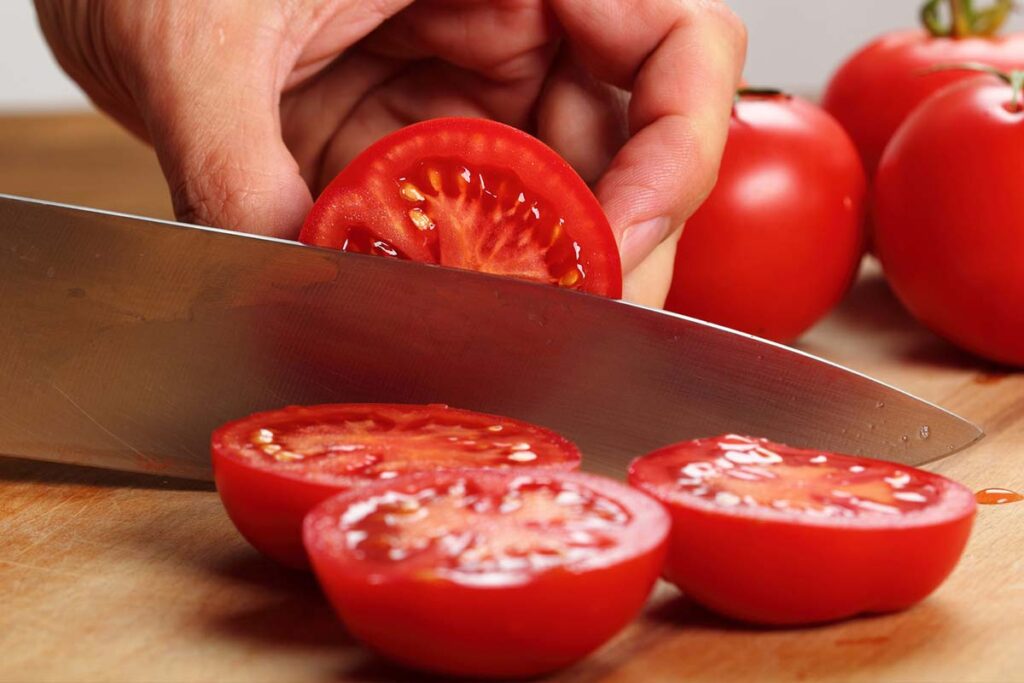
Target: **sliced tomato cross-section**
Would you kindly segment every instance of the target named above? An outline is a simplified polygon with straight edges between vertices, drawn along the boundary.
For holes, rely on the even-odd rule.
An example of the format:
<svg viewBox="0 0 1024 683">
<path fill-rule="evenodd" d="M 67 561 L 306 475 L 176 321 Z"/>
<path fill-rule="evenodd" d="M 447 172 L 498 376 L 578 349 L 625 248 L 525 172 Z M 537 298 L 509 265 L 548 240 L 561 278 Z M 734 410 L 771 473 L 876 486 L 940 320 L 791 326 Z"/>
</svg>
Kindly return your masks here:
<svg viewBox="0 0 1024 683">
<path fill-rule="evenodd" d="M 580 453 L 572 443 L 550 430 L 516 420 L 439 405 L 361 404 L 339 404 L 289 408 L 256 414 L 220 427 L 213 435 L 212 447 L 215 481 L 226 510 L 238 529 L 256 548 L 290 566 L 302 567 L 308 564 L 301 540 L 301 522 L 306 513 L 325 498 L 354 487 L 416 471 L 430 471 L 440 468 L 549 468 L 569 470 L 579 467 Z"/>
<path fill-rule="evenodd" d="M 307 218 L 299 239 L 304 242 L 345 251 L 406 259 L 516 277 L 613 297 L 621 296 L 622 274 L 615 238 L 598 202 L 576 171 L 542 142 L 515 128 L 484 119 L 444 118 L 411 125 L 379 140 L 350 163 L 324 190 Z"/>
<path fill-rule="evenodd" d="M 546 470 L 451 471 L 410 475 L 341 494 L 317 507 L 305 520 L 304 539 L 317 576 L 350 633 L 377 651 L 406 665 L 440 673 L 476 676 L 532 676 L 566 666 L 601 645 L 631 620 L 642 607 L 662 567 L 670 519 L 658 502 L 617 482 L 595 476 Z"/>
<path fill-rule="evenodd" d="M 930 594 L 952 571 L 966 544 L 975 511 L 974 498 L 968 489 L 939 475 L 890 462 L 788 447 L 762 439 L 731 435 L 676 444 L 637 459 L 630 465 L 629 482 L 663 502 L 673 516 L 673 532 L 664 575 L 696 601 L 727 616 L 766 624 L 797 624 L 832 620 L 867 612 L 886 612 L 908 607 Z"/>
</svg>

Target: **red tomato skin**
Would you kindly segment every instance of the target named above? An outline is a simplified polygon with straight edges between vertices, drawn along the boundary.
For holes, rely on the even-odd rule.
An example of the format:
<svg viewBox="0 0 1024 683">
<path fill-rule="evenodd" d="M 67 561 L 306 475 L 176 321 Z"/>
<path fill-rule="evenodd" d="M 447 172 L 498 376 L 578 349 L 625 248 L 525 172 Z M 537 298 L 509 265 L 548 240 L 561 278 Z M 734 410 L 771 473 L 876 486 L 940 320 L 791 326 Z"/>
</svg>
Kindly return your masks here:
<svg viewBox="0 0 1024 683">
<path fill-rule="evenodd" d="M 782 626 L 828 622 L 865 613 L 881 613 L 907 609 L 933 592 L 953 570 L 962 553 L 970 533 L 973 515 L 932 526 L 870 530 L 831 528 L 773 522 L 752 523 L 746 519 L 667 504 L 673 523 L 664 577 L 697 602 L 718 613 L 744 622 Z"/>
<path fill-rule="evenodd" d="M 923 72 L 934 66 L 975 62 L 1006 70 L 1024 66 L 1024 34 L 1019 33 L 990 38 L 937 38 L 922 30 L 908 30 L 889 33 L 868 44 L 843 64 L 830 81 L 822 104 L 848 131 L 859 151 L 869 178 L 873 177 L 884 150 L 892 136 L 910 113 L 930 95 L 950 84 L 972 76 L 970 72 L 963 71 Z"/>
<path fill-rule="evenodd" d="M 482 588 L 464 585 L 444 579 L 422 579 L 394 575 L 374 584 L 341 569 L 312 548 L 309 517 L 306 523 L 306 544 L 321 586 L 350 633 L 364 644 L 392 660 L 415 669 L 451 675 L 496 678 L 522 678 L 545 674 L 567 667 L 601 646 L 634 619 L 643 607 L 662 570 L 667 550 L 669 521 L 666 513 L 654 500 L 660 522 L 637 532 L 660 538 L 642 553 L 611 565 L 577 572 L 559 568 L 542 572 L 521 584 Z M 571 478 L 592 482 L 603 478 L 573 472 Z M 416 473 L 402 479 L 430 476 Z"/>
<path fill-rule="evenodd" d="M 744 97 L 736 104 L 717 184 L 706 201 L 687 222 L 677 250 L 673 281 L 665 309 L 784 343 L 797 337 L 838 303 L 854 279 L 863 250 L 864 175 L 854 147 L 841 127 L 827 113 L 801 98 L 773 97 Z"/>
<path fill-rule="evenodd" d="M 215 485 L 228 516 L 245 539 L 260 552 L 286 566 L 296 569 L 309 569 L 309 562 L 301 537 L 302 522 L 306 514 L 322 501 L 347 489 L 342 487 L 284 477 L 267 470 L 248 466 L 214 448 L 213 455 Z"/>
<path fill-rule="evenodd" d="M 426 120 L 403 128 L 377 141 L 352 160 L 324 189 L 304 222 L 299 239 L 303 243 L 337 249 L 342 247 L 335 225 L 347 222 L 372 222 L 382 237 L 397 237 L 384 227 L 395 220 L 395 208 L 375 186 L 394 182 L 388 175 L 422 157 L 437 155 L 439 146 L 447 153 L 462 155 L 469 163 L 504 164 L 516 171 L 527 187 L 553 201 L 562 201 L 568 223 L 575 227 L 573 235 L 581 246 L 580 264 L 587 273 L 580 290 L 616 299 L 622 296 L 622 271 L 617 242 L 601 206 L 583 180 L 565 160 L 540 140 L 517 128 L 486 119 L 448 117 Z M 394 243 L 413 260 L 429 261 L 423 247 L 400 239 Z M 485 140 L 489 148 L 481 150 L 479 140 Z"/>
<path fill-rule="evenodd" d="M 877 175 L 875 213 L 877 252 L 891 287 L 909 311 L 934 332 L 974 354 L 1005 364 L 1024 366 L 1024 194 L 1021 190 L 1024 172 L 1020 151 L 1024 148 L 1024 113 L 1007 111 L 1012 90 L 992 77 L 981 76 L 940 91 L 918 108 L 896 134 L 882 161 Z"/>
<path fill-rule="evenodd" d="M 740 621 L 771 626 L 793 626 L 833 621 L 866 613 L 884 613 L 908 608 L 931 594 L 955 568 L 970 535 L 976 509 L 973 493 L 954 481 L 922 472 L 944 491 L 943 514 L 915 518 L 896 518 L 868 524 L 839 521 L 823 522 L 804 517 L 740 512 L 708 504 L 694 504 L 685 497 L 671 498 L 638 471 L 642 462 L 667 456 L 692 441 L 665 447 L 634 460 L 629 467 L 628 482 L 663 503 L 673 520 L 663 576 L 694 601 L 718 613 Z"/>
<path fill-rule="evenodd" d="M 423 582 L 409 581 L 373 586 L 333 579 L 322 582 L 327 596 L 352 635 L 382 655 L 412 668 L 454 675 L 517 678 L 539 675 L 565 668 L 595 650 L 635 618 L 644 605 L 664 563 L 666 544 L 662 544 L 655 552 L 615 566 L 576 575 L 555 570 L 522 586 L 485 591 L 447 582 L 424 591 Z M 318 575 L 329 570 L 317 568 Z"/>
<path fill-rule="evenodd" d="M 330 483 L 281 474 L 268 469 L 247 465 L 234 456 L 224 437 L 235 425 L 246 424 L 263 416 L 333 407 L 327 405 L 305 408 L 287 408 L 255 414 L 223 425 L 213 434 L 211 451 L 215 485 L 227 514 L 241 535 L 261 553 L 290 568 L 308 570 L 311 565 L 302 541 L 302 522 L 309 511 L 328 498 L 350 490 L 352 486 L 338 481 Z M 545 469 L 571 471 L 579 467 L 578 452 L 576 460 L 546 464 Z M 574 450 L 574 445 L 565 441 Z"/>
</svg>

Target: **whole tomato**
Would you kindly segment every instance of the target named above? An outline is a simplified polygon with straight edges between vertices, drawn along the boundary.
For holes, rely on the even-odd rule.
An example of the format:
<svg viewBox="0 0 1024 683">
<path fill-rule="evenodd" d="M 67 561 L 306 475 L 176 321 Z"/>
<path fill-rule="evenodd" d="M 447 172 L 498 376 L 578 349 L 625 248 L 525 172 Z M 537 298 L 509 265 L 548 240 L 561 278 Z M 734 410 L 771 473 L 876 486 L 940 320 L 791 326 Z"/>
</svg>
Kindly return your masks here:
<svg viewBox="0 0 1024 683">
<path fill-rule="evenodd" d="M 1024 72 L 1011 76 L 981 76 L 949 87 L 932 96 L 909 117 L 888 146 L 878 170 L 874 211 L 876 250 L 892 288 L 911 313 L 932 330 L 973 353 L 1003 363 L 1024 366 L 1024 161 L 1024 111 L 1021 94 Z"/>
<path fill-rule="evenodd" d="M 886 145 L 897 128 L 916 106 L 934 92 L 965 77 L 963 71 L 929 71 L 932 67 L 949 64 L 980 63 L 1003 69 L 1017 68 L 1024 63 L 1024 34 L 1018 33 L 1001 37 L 996 36 L 1013 7 L 1013 0 L 999 0 L 984 10 L 975 9 L 973 0 L 928 0 L 921 12 L 924 29 L 899 31 L 883 35 L 854 54 L 834 75 L 824 96 L 823 105 L 845 128 L 857 146 L 869 178 L 873 176 Z M 942 25 L 939 10 L 944 4 L 949 7 L 949 25 Z"/>
<path fill-rule="evenodd" d="M 665 308 L 684 314 L 778 341 L 791 341 L 825 314 L 840 300 L 854 277 L 863 251 L 862 222 L 865 179 L 855 148 L 838 123 L 820 108 L 800 98 L 755 91 L 742 91 L 736 102 L 717 184 L 703 206 L 688 220 L 677 250 L 674 277 Z"/>
</svg>

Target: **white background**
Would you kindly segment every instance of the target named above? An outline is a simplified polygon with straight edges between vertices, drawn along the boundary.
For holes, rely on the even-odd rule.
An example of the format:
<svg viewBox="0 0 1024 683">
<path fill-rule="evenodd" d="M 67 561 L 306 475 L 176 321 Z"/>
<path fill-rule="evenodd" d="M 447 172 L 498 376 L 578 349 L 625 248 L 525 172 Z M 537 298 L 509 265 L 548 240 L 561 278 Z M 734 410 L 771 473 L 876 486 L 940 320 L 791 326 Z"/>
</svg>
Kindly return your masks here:
<svg viewBox="0 0 1024 683">
<path fill-rule="evenodd" d="M 844 56 L 876 34 L 891 28 L 915 25 L 920 0 L 731 0 L 731 4 L 747 23 L 751 36 L 747 75 L 752 85 L 776 86 L 802 93 L 817 93 Z M 36 110 L 86 107 L 88 102 L 54 63 L 39 32 L 30 0 L 0 0 L 0 109 Z M 1024 27 L 1024 16 L 1018 15 L 1013 22 L 1016 28 Z"/>
</svg>

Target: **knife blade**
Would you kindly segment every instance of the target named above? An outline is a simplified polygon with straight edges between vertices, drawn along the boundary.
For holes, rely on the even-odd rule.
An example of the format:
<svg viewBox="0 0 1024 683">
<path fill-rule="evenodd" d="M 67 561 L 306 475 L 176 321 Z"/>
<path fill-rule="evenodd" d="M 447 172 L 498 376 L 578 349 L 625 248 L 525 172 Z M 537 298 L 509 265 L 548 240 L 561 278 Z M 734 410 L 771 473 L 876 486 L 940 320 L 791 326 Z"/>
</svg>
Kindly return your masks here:
<svg viewBox="0 0 1024 683">
<path fill-rule="evenodd" d="M 252 412 L 292 404 L 361 401 L 441 403 L 520 418 L 556 429 L 580 445 L 588 470 L 621 476 L 630 457 L 678 440 L 727 432 L 753 434 L 793 444 L 919 464 L 962 448 L 981 437 L 979 428 L 951 413 L 880 382 L 793 349 L 682 316 L 543 285 L 443 267 L 325 250 L 285 241 L 0 195 L 0 454 L 189 478 L 210 478 L 208 439 L 216 425 Z"/>
</svg>

